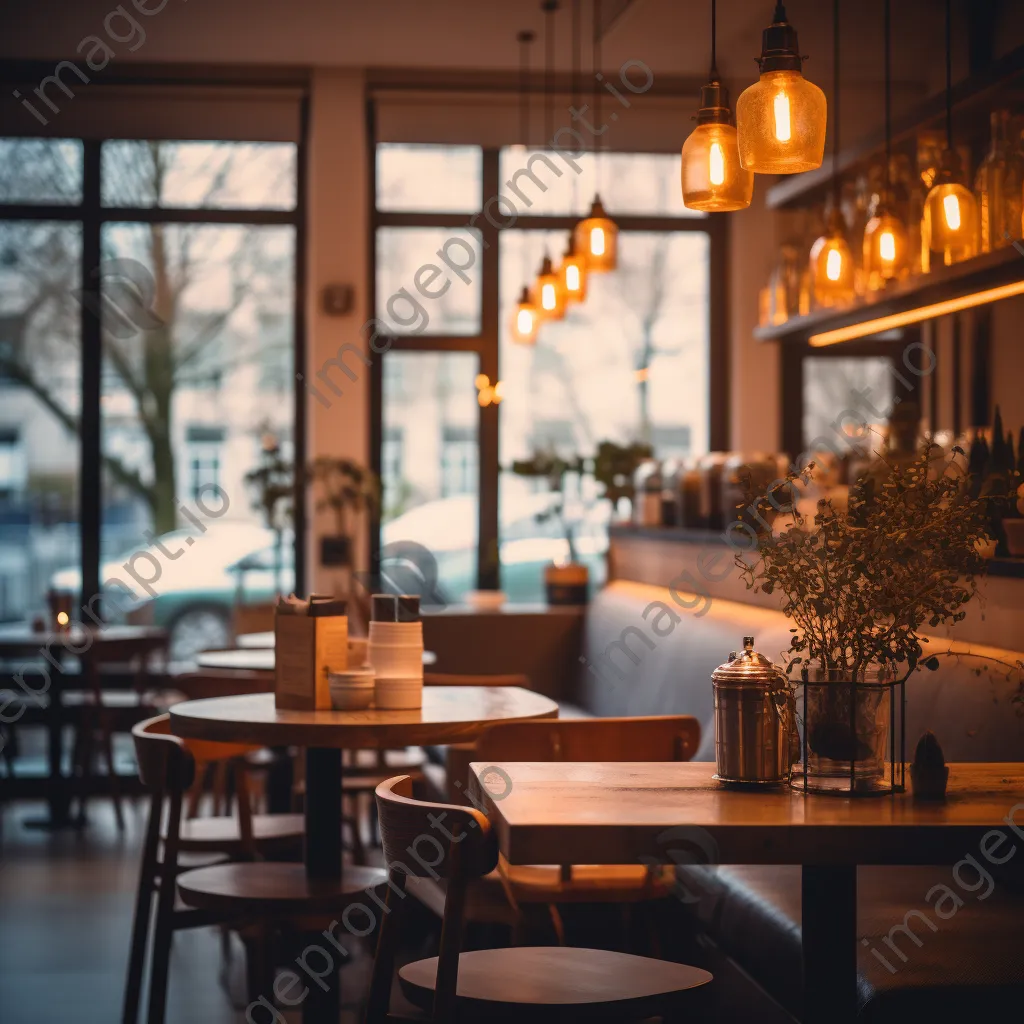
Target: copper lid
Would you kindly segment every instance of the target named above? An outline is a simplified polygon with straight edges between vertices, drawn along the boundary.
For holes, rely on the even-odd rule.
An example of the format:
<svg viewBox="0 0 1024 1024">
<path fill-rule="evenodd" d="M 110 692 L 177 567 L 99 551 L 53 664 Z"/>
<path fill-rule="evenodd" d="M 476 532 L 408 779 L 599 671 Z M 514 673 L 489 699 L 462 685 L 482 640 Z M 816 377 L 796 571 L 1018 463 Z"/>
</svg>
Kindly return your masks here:
<svg viewBox="0 0 1024 1024">
<path fill-rule="evenodd" d="M 754 638 L 746 635 L 743 639 L 743 649 L 725 663 L 719 666 L 712 674 L 712 678 L 715 683 L 734 684 L 764 684 L 772 688 L 782 679 L 782 673 L 770 660 L 754 650 Z"/>
</svg>

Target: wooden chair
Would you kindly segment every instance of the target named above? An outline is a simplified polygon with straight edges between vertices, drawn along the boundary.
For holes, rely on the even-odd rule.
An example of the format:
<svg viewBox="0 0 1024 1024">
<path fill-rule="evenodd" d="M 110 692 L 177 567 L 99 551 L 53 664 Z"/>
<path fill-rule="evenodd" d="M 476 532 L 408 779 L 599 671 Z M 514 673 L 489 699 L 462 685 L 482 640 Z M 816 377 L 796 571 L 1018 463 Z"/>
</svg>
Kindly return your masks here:
<svg viewBox="0 0 1024 1024">
<path fill-rule="evenodd" d="M 401 916 L 409 878 L 436 877 L 448 880 L 439 956 L 410 963 L 397 972 L 404 997 L 421 1009 L 432 1024 L 448 1024 L 456 1020 L 506 1021 L 627 1020 L 673 1012 L 686 1007 L 689 991 L 713 980 L 708 972 L 685 965 L 609 951 L 559 947 L 492 949 L 461 953 L 463 915 L 468 883 L 493 871 L 498 859 L 497 845 L 488 819 L 476 809 L 412 800 L 410 780 L 400 776 L 379 786 L 376 793 L 385 860 L 389 871 L 386 904 L 371 981 L 366 1024 L 406 1019 L 390 1014 L 390 999 Z"/>
<path fill-rule="evenodd" d="M 455 789 L 464 794 L 471 762 L 534 761 L 686 761 L 691 759 L 700 743 L 700 722 L 689 716 L 554 720 L 498 724 L 486 729 L 468 751 L 457 750 L 454 757 L 465 782 Z M 618 865 L 542 865 L 510 866 L 502 860 L 497 873 L 471 891 L 471 907 L 479 907 L 482 920 L 495 920 L 495 895 L 484 888 L 500 882 L 512 911 L 514 935 L 523 926 L 523 905 L 544 904 L 558 939 L 565 944 L 564 927 L 558 905 L 572 903 L 632 904 L 669 896 L 674 879 L 672 867 L 651 867 L 640 864 Z M 438 897 L 428 882 L 416 893 L 429 906 L 436 909 Z"/>
<path fill-rule="evenodd" d="M 163 1021 L 172 932 L 179 929 L 221 923 L 230 919 L 217 908 L 193 912 L 175 908 L 175 879 L 180 876 L 179 853 L 207 854 L 222 860 L 237 858 L 249 860 L 281 852 L 297 845 L 304 833 L 304 821 L 299 815 L 252 815 L 243 757 L 255 748 L 247 745 L 185 740 L 169 734 L 169 716 L 163 715 L 137 724 L 132 730 L 141 781 L 152 793 L 137 895 L 122 1019 L 125 1024 L 137 1021 L 154 895 L 157 899 L 147 1022 L 158 1024 Z M 194 817 L 195 796 L 206 766 L 232 766 L 238 816 L 203 818 Z M 232 865 L 218 865 L 207 870 L 222 870 Z M 270 867 L 250 864 L 242 867 Z M 302 865 L 282 865 L 291 869 Z"/>
<path fill-rule="evenodd" d="M 79 814 L 84 817 L 87 802 L 88 782 L 92 774 L 95 742 L 99 740 L 99 752 L 106 770 L 117 826 L 123 831 L 125 823 L 118 775 L 114 758 L 113 737 L 116 732 L 126 732 L 140 719 L 152 714 L 160 702 L 156 694 L 149 692 L 150 669 L 154 659 L 167 657 L 167 639 L 159 635 L 118 639 L 113 645 L 98 644 L 81 656 L 84 686 L 81 694 L 65 694 L 64 702 L 67 707 L 79 707 L 79 717 L 72 760 L 81 789 Z M 126 668 L 132 675 L 131 689 L 104 691 L 102 673 L 105 667 Z"/>
</svg>

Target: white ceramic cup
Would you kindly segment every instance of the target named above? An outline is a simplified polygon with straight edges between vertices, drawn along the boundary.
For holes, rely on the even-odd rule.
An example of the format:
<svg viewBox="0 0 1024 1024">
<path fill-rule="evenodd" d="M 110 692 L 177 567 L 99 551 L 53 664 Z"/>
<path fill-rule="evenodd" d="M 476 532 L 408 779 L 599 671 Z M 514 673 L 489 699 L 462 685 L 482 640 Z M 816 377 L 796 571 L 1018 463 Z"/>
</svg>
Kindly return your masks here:
<svg viewBox="0 0 1024 1024">
<path fill-rule="evenodd" d="M 369 640 L 371 644 L 376 642 L 423 643 L 423 630 L 421 621 L 411 622 L 375 622 L 370 622 L 369 633 Z"/>
<path fill-rule="evenodd" d="M 375 674 L 372 668 L 363 667 L 329 673 L 328 680 L 332 706 L 336 710 L 361 710 L 370 706 L 375 696 Z"/>
<path fill-rule="evenodd" d="M 371 643 L 368 652 L 368 659 L 378 676 L 397 678 L 423 678 L 423 650 L 421 645 L 396 645 Z"/>
<path fill-rule="evenodd" d="M 410 710 L 422 708 L 423 681 L 422 676 L 415 678 L 382 677 L 378 676 L 375 683 L 375 705 L 378 710 Z"/>
</svg>

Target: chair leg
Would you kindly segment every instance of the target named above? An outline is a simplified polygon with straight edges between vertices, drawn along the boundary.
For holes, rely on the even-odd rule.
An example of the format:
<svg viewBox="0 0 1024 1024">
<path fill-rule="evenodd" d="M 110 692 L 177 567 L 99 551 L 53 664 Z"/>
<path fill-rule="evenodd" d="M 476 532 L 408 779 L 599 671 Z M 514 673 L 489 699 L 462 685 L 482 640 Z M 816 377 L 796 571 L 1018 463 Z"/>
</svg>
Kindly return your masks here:
<svg viewBox="0 0 1024 1024">
<path fill-rule="evenodd" d="M 101 712 L 101 721 L 103 752 L 107 770 L 112 801 L 119 832 L 125 831 L 125 820 L 118 776 L 116 770 L 113 747 L 113 731 L 111 727 L 109 718 Z"/>
<path fill-rule="evenodd" d="M 164 1024 L 166 1012 L 166 1002 L 176 889 L 177 856 L 181 809 L 181 792 L 176 790 L 171 796 L 167 828 L 167 837 L 164 842 L 163 862 L 160 887 L 157 906 L 147 1024 Z"/>
<path fill-rule="evenodd" d="M 158 795 L 153 798 L 150 808 L 132 929 L 129 961 L 122 1015 L 122 1024 L 137 1024 L 146 951 L 149 936 L 153 894 L 157 867 L 156 856 L 159 839 L 159 827 L 163 800 Z"/>
<path fill-rule="evenodd" d="M 563 920 L 557 906 L 553 903 L 549 903 L 548 908 L 549 916 L 554 929 L 558 945 L 561 946 L 566 946 L 566 938 Z"/>
<path fill-rule="evenodd" d="M 247 998 L 250 1003 L 264 997 L 272 999 L 274 976 L 273 959 L 270 948 L 271 936 L 268 928 L 261 926 L 239 933 L 245 948 L 246 964 Z"/>
</svg>

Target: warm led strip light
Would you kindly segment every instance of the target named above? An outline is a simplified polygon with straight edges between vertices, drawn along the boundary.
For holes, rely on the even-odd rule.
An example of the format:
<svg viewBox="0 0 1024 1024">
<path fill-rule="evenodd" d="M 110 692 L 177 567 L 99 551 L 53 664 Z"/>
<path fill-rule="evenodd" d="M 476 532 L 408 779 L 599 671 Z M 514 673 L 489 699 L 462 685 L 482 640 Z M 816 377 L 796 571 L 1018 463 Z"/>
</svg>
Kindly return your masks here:
<svg viewBox="0 0 1024 1024">
<path fill-rule="evenodd" d="M 810 336 L 810 346 L 822 347 L 865 337 L 1015 296 L 1024 294 L 1024 280 L 891 315 Z"/>
</svg>

